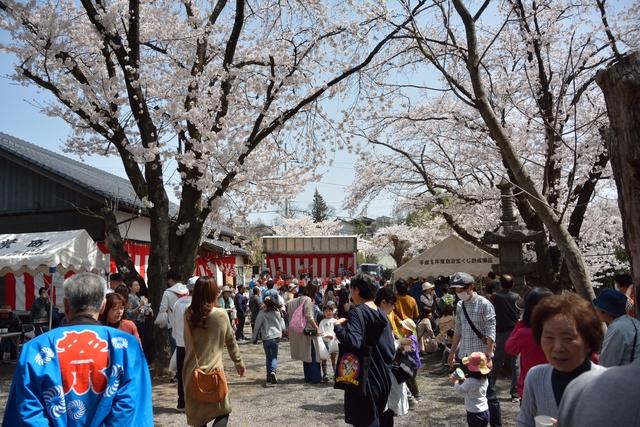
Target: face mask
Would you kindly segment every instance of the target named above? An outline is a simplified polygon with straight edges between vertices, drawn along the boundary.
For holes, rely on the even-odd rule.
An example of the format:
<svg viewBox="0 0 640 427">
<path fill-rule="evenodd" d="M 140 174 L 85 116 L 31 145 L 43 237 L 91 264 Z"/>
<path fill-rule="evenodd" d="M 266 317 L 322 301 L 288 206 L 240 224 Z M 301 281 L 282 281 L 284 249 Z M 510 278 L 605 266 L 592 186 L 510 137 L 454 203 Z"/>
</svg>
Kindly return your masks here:
<svg viewBox="0 0 640 427">
<path fill-rule="evenodd" d="M 465 292 L 456 292 L 456 294 L 460 300 L 461 300 L 464 302 L 468 301 L 471 297 L 471 296 L 469 293 Z"/>
</svg>

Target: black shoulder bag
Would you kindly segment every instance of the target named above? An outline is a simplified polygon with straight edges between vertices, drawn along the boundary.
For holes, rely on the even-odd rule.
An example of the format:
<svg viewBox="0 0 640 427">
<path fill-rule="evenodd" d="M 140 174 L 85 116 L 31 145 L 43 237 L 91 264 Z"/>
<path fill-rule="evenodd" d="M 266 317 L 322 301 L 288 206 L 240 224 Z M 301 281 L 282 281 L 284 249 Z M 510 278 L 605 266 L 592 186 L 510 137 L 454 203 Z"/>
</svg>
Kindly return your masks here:
<svg viewBox="0 0 640 427">
<path fill-rule="evenodd" d="M 336 365 L 336 376 L 334 386 L 335 389 L 341 389 L 346 391 L 358 393 L 363 397 L 367 395 L 367 387 L 372 348 L 367 339 L 367 332 L 361 307 L 353 310 L 360 320 L 363 326 L 363 348 L 355 350 L 347 349 L 345 345 L 341 343 L 339 345 L 339 352 L 338 361 Z"/>
<path fill-rule="evenodd" d="M 392 373 L 396 379 L 396 381 L 400 384 L 414 377 L 417 371 L 417 366 L 416 362 L 412 359 L 408 353 L 397 349 L 395 357 L 392 363 L 391 368 Z"/>
<path fill-rule="evenodd" d="M 481 341 L 485 344 L 487 343 L 487 337 L 484 335 L 480 333 L 480 332 L 470 318 L 466 309 L 464 302 L 462 302 L 463 311 L 466 319 L 469 325 L 474 332 Z"/>
</svg>

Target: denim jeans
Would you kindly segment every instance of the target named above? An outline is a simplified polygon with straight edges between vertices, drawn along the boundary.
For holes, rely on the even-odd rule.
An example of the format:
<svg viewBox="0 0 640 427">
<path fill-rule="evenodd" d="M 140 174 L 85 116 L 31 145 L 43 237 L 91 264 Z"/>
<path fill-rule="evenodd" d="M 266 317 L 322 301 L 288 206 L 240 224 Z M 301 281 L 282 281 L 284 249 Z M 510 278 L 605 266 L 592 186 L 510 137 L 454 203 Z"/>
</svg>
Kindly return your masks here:
<svg viewBox="0 0 640 427">
<path fill-rule="evenodd" d="M 266 358 L 266 368 L 267 374 L 275 373 L 277 370 L 277 365 L 278 347 L 279 339 L 277 338 L 271 339 L 263 340 L 263 346 Z"/>
<path fill-rule="evenodd" d="M 313 341 L 311 341 L 311 362 L 303 362 L 304 380 L 305 382 L 310 383 L 317 384 L 321 382 L 322 378 L 321 370 L 321 366 L 320 362 L 316 360 L 315 347 Z"/>
</svg>

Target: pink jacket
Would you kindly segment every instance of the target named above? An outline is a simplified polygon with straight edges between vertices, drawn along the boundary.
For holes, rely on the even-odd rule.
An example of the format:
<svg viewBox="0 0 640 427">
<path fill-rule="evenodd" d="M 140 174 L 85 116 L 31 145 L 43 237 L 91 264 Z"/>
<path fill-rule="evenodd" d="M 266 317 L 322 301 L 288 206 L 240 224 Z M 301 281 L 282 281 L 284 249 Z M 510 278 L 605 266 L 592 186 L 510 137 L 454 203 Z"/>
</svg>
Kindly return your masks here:
<svg viewBox="0 0 640 427">
<path fill-rule="evenodd" d="M 522 321 L 518 321 L 515 326 L 511 334 L 505 343 L 505 351 L 509 354 L 515 356 L 520 355 L 520 371 L 517 386 L 517 392 L 522 398 L 525 378 L 528 372 L 531 368 L 537 365 L 548 363 L 541 347 L 535 341 L 530 327 L 525 326 Z"/>
</svg>

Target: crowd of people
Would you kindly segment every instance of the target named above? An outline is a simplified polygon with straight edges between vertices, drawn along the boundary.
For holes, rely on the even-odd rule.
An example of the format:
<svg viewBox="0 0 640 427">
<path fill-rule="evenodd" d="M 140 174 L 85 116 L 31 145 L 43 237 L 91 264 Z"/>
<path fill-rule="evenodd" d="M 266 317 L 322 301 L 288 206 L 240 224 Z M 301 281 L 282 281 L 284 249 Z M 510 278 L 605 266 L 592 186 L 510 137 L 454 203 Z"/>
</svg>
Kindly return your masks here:
<svg viewBox="0 0 640 427">
<path fill-rule="evenodd" d="M 109 288 L 101 277 L 85 272 L 65 280 L 64 315 L 61 326 L 30 340 L 23 347 L 11 387 L 3 425 L 57 425 L 129 423 L 136 426 L 152 425 L 151 382 L 142 346 L 151 321 L 167 330 L 176 373 L 177 409 L 186 413 L 187 425 L 224 427 L 228 422 L 232 404 L 222 364 L 225 347 L 240 377 L 245 374 L 239 343 L 262 343 L 265 357 L 265 384 L 270 387 L 278 385 L 279 342 L 289 340 L 290 358 L 302 362 L 301 375 L 308 384 L 330 383 L 344 391 L 344 422 L 357 426 L 393 426 L 395 417 L 402 416 L 431 398 L 420 391 L 417 378 L 425 373 L 426 360 L 430 360 L 429 373 L 448 376 L 455 392 L 463 396 L 468 426 L 502 426 L 502 414 L 495 385 L 507 369 L 511 400 L 521 405 L 515 424 L 524 427 L 548 422 L 563 426 L 596 426 L 604 420 L 603 400 L 622 411 L 616 415 L 619 425 L 639 425 L 639 409 L 629 403 L 638 398 L 638 388 L 617 386 L 639 369 L 640 343 L 630 275 L 615 275 L 616 287 L 602 289 L 592 304 L 568 291 L 556 294 L 545 288 L 532 288 L 523 295 L 514 292 L 513 277 L 489 275 L 480 290 L 478 279 L 463 272 L 429 281 L 419 278 L 389 282 L 363 274 L 334 278 L 253 277 L 246 286 L 219 286 L 212 277 L 193 277 L 183 283 L 179 274 L 171 270 L 167 275 L 167 288 L 154 321 L 154 314 L 136 281 L 126 286 L 118 274 L 112 275 Z M 252 332 L 245 337 L 247 319 Z"/>
</svg>

